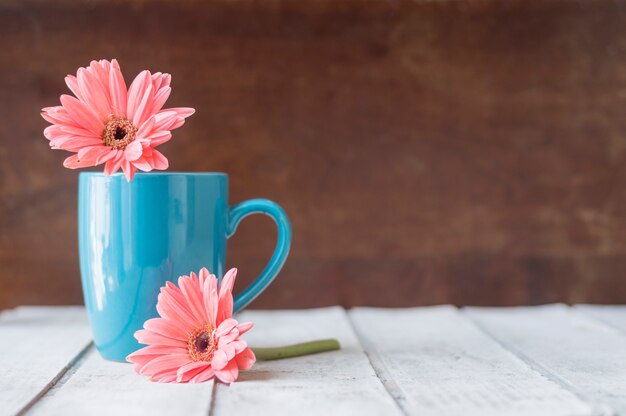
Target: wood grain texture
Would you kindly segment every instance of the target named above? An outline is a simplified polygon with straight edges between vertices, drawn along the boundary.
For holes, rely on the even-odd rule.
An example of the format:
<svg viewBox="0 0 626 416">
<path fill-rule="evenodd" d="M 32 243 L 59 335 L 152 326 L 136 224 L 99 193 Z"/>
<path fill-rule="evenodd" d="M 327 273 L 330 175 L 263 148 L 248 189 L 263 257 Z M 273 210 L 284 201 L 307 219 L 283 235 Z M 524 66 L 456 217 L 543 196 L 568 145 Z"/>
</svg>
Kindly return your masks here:
<svg viewBox="0 0 626 416">
<path fill-rule="evenodd" d="M 213 382 L 185 384 L 170 384 L 150 382 L 147 378 L 136 374 L 131 364 L 106 361 L 92 348 L 69 379 L 60 387 L 51 391 L 33 406 L 31 415 L 78 416 L 87 414 L 94 415 L 110 415 L 114 414 L 125 415 L 159 415 L 168 416 L 172 415 L 205 416 L 209 414 L 212 396 Z"/>
<path fill-rule="evenodd" d="M 83 308 L 29 308 L 24 307 L 0 313 L 0 415 L 13 415 L 32 404 L 32 401 L 49 390 L 54 384 L 68 369 L 76 358 L 92 342 L 86 314 Z"/>
<path fill-rule="evenodd" d="M 550 305 L 541 307 L 499 308 L 468 308 L 467 315 L 473 319 L 489 334 L 523 359 L 536 370 L 567 387 L 593 405 L 596 414 L 626 414 L 626 357 L 623 352 L 626 348 L 626 337 L 624 333 L 595 319 L 591 319 L 580 310 L 573 310 L 563 305 Z"/>
<path fill-rule="evenodd" d="M 215 416 L 268 414 L 277 415 L 402 415 L 399 408 L 387 392 L 371 366 L 349 322 L 346 312 L 339 307 L 298 311 L 258 311 L 244 312 L 239 316 L 240 321 L 255 321 L 255 328 L 244 336 L 251 347 L 270 347 L 327 338 L 336 338 L 341 344 L 341 350 L 321 354 L 274 361 L 257 362 L 251 370 L 241 374 L 240 381 L 229 386 L 217 385 L 214 408 Z"/>
<path fill-rule="evenodd" d="M 94 58 L 118 57 L 129 79 L 143 68 L 172 72 L 174 90 L 169 104 L 193 106 L 199 110 L 162 150 L 170 158 L 172 170 L 230 172 L 232 203 L 258 196 L 274 199 L 285 207 L 294 225 L 294 246 L 285 270 L 271 289 L 253 307 L 270 308 L 340 304 L 390 306 L 444 303 L 484 305 L 506 305 L 549 302 L 626 302 L 626 187 L 622 186 L 626 171 L 626 10 L 621 2 L 549 0 L 523 1 L 470 0 L 437 2 L 376 0 L 316 1 L 71 1 L 9 0 L 0 5 L 0 233 L 0 308 L 27 303 L 76 303 L 81 301 L 76 248 L 76 173 L 60 167 L 65 154 L 48 150 L 38 109 L 55 104 L 66 90 L 62 77 Z M 256 218 L 247 221 L 230 244 L 230 263 L 241 268 L 240 288 L 260 271 L 271 252 L 275 233 L 269 220 Z"/>
<path fill-rule="evenodd" d="M 546 415 L 592 415 L 592 409 L 569 391 L 551 381 L 547 380 L 479 330 L 474 324 L 450 306 L 428 308 L 394 309 L 355 308 L 350 312 L 350 316 L 369 356 L 378 373 L 407 414 L 414 415 Z"/>
</svg>

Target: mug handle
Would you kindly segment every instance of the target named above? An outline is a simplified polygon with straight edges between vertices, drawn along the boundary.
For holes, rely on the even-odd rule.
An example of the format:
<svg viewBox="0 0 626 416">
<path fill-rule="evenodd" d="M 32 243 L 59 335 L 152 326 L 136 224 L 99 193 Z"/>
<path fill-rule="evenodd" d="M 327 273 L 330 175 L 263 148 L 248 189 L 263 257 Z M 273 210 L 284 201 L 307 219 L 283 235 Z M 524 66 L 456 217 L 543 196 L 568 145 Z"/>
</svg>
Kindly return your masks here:
<svg viewBox="0 0 626 416">
<path fill-rule="evenodd" d="M 238 312 L 251 302 L 272 282 L 279 272 L 284 264 L 290 250 L 292 233 L 290 221 L 282 208 L 274 202 L 266 199 L 251 199 L 230 207 L 227 231 L 227 238 L 230 238 L 235 232 L 241 220 L 250 215 L 260 213 L 270 216 L 276 224 L 278 233 L 278 238 L 276 247 L 272 256 L 260 275 L 241 293 L 234 298 L 234 312 Z"/>
</svg>

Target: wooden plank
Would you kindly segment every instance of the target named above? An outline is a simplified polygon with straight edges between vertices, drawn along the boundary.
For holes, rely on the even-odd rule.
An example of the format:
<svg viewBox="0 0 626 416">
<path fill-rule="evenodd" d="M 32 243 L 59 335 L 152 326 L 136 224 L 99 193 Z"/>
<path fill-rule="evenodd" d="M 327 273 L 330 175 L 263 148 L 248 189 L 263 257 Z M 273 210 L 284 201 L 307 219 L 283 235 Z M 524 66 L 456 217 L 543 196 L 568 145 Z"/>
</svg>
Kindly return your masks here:
<svg viewBox="0 0 626 416">
<path fill-rule="evenodd" d="M 352 310 L 350 316 L 380 377 L 387 381 L 388 388 L 397 399 L 407 414 L 450 415 L 550 415 L 591 415 L 591 408 L 570 392 L 539 374 L 487 336 L 453 307 L 436 307 L 388 310 L 390 309 L 359 308 Z"/>
<path fill-rule="evenodd" d="M 572 308 L 578 312 L 611 326 L 623 332 L 626 332 L 626 305 L 577 305 Z"/>
<path fill-rule="evenodd" d="M 255 328 L 245 336 L 251 346 L 260 347 L 282 345 L 329 337 L 337 338 L 341 344 L 341 350 L 321 354 L 269 362 L 259 362 L 248 372 L 242 373 L 240 381 L 230 386 L 217 385 L 214 408 L 215 415 L 257 415 L 261 413 L 275 416 L 286 415 L 344 415 L 348 414 L 369 415 L 391 415 L 400 414 L 400 410 L 377 377 L 351 327 L 344 310 L 340 308 L 318 309 L 294 311 L 255 311 L 242 313 L 240 319 L 255 321 Z"/>
<path fill-rule="evenodd" d="M 150 382 L 146 377 L 137 375 L 130 364 L 113 362 L 103 360 L 93 348 L 71 377 L 60 387 L 53 389 L 32 408 L 32 414 L 37 415 L 112 415 L 116 414 L 166 416 L 177 414 L 188 416 L 200 415 L 204 416 L 209 414 L 213 382 L 193 384 L 171 384 Z"/>
<path fill-rule="evenodd" d="M 92 342 L 86 315 L 82 308 L 66 307 L 21 307 L 14 310 L 3 312 L 0 316 L 0 405 L 0 415 L 12 415 L 28 407 L 57 381 L 65 373 L 71 362 Z"/>
<path fill-rule="evenodd" d="M 540 307 L 501 308 L 469 308 L 466 313 L 493 337 L 513 350 L 546 376 L 566 385 L 593 405 L 598 413 L 626 414 L 626 337 L 617 330 L 588 317 L 579 311 L 571 309 L 564 305 L 548 305 Z"/>
</svg>

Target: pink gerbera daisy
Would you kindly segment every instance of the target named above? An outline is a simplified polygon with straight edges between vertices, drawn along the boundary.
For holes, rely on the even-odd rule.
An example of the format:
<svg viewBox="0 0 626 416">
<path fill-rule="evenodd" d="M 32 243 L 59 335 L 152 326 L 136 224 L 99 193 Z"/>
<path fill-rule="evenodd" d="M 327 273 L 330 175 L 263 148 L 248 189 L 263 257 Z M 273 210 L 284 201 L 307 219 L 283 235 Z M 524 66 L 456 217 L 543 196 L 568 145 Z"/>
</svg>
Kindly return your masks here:
<svg viewBox="0 0 626 416">
<path fill-rule="evenodd" d="M 42 109 L 42 117 L 52 124 L 43 131 L 52 149 L 61 149 L 76 153 L 64 160 L 64 166 L 73 169 L 105 164 L 104 173 L 109 175 L 121 169 L 129 182 L 137 169 L 144 171 L 168 169 L 168 160 L 155 147 L 168 141 L 171 137 L 171 131 L 183 125 L 185 119 L 196 111 L 191 108 L 179 108 L 161 109 L 171 93 L 170 74 L 157 72 L 153 74 L 146 70 L 137 75 L 128 90 L 117 60 L 92 61 L 89 67 L 78 69 L 76 76 L 68 75 L 65 79 L 67 85 L 76 97 L 64 94 L 60 96 L 61 105 Z"/>
<path fill-rule="evenodd" d="M 216 377 L 223 382 L 232 383 L 237 379 L 239 370 L 247 370 L 253 365 L 256 359 L 251 349 L 239 337 L 253 326 L 252 322 L 239 324 L 232 316 L 233 308 L 233 299 L 232 292 L 237 270 L 233 269 L 226 273 L 218 290 L 217 278 L 203 267 L 198 276 L 194 273 L 189 276 L 181 276 L 178 281 L 179 287 L 169 282 L 162 288 L 158 298 L 157 309 L 160 317 L 146 321 L 143 330 L 136 331 L 135 336 L 140 343 L 149 345 L 127 356 L 127 360 L 135 364 L 135 370 L 140 374 L 149 375 L 152 381 L 169 382 L 201 382 Z"/>
</svg>

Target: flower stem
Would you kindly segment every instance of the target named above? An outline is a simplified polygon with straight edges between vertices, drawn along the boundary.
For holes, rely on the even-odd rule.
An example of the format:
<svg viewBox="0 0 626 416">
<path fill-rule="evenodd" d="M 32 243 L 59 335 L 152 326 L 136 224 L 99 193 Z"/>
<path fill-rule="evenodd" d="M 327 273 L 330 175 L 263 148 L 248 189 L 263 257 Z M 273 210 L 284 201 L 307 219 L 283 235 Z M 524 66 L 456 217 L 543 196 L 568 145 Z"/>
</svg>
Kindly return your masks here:
<svg viewBox="0 0 626 416">
<path fill-rule="evenodd" d="M 253 351 L 257 359 L 262 360 L 271 360 L 295 357 L 312 354 L 336 350 L 340 349 L 340 343 L 335 339 L 324 339 L 314 341 L 290 345 L 288 346 L 264 348 L 252 348 Z"/>
</svg>

